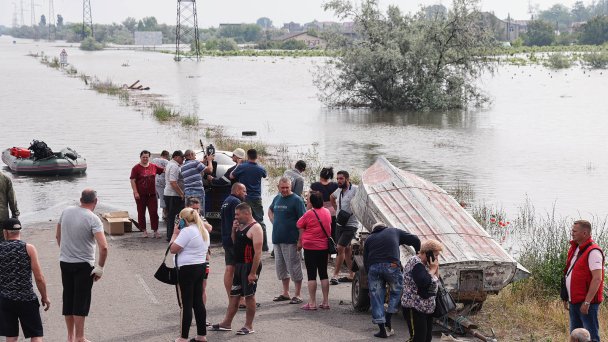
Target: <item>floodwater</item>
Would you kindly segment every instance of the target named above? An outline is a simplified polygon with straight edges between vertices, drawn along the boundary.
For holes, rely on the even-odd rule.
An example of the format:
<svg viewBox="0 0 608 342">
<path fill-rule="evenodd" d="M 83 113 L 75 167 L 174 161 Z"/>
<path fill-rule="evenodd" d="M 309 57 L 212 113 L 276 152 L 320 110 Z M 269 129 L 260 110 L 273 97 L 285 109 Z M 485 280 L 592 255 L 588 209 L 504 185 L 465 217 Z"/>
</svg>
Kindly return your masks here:
<svg viewBox="0 0 608 342">
<path fill-rule="evenodd" d="M 560 216 L 604 216 L 608 214 L 608 190 L 607 117 L 608 71 L 584 71 L 580 68 L 554 72 L 539 66 L 500 66 L 498 73 L 479 82 L 492 99 L 492 104 L 485 109 L 466 112 L 412 113 L 330 110 L 318 101 L 311 73 L 323 58 L 205 58 L 199 63 L 190 61 L 174 62 L 170 54 L 135 51 L 83 52 L 64 43 L 33 42 L 0 37 L 0 92 L 2 100 L 0 147 L 25 146 L 33 139 L 43 139 L 56 150 L 68 145 L 85 156 L 90 164 L 86 176 L 67 179 L 12 176 L 24 217 L 49 218 L 68 202 L 77 199 L 80 190 L 86 186 L 96 187 L 103 203 L 111 207 L 135 211 L 128 180 L 130 168 L 136 163 L 140 149 L 158 150 L 194 147 L 202 136 L 175 126 L 157 123 L 150 115 L 119 104 L 118 100 L 88 90 L 81 81 L 44 66 L 25 53 L 42 51 L 54 57 L 66 46 L 69 62 L 81 72 L 121 84 L 138 80 L 184 114 L 197 114 L 203 124 L 224 125 L 230 134 L 238 135 L 245 130 L 256 130 L 259 139 L 274 144 L 287 144 L 292 153 L 314 151 L 325 164 L 361 173 L 378 155 L 384 155 L 398 166 L 427 178 L 445 188 L 470 187 L 475 201 L 499 206 L 514 214 L 527 196 L 539 212 L 555 209 Z"/>
</svg>

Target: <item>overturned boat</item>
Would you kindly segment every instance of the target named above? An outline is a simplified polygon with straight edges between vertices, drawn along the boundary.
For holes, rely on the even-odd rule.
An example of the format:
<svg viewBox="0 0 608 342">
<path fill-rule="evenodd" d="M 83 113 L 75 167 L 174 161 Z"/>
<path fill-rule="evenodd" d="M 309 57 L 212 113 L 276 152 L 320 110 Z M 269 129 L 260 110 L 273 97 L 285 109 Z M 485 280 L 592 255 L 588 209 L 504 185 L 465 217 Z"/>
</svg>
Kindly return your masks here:
<svg viewBox="0 0 608 342">
<path fill-rule="evenodd" d="M 84 158 L 74 150 L 68 147 L 64 148 L 59 152 L 54 152 L 43 142 L 34 140 L 29 148 L 16 147 L 8 148 L 2 152 L 2 160 L 13 172 L 24 175 L 49 176 L 60 176 L 80 174 L 85 173 L 87 166 L 86 159 Z"/>
<path fill-rule="evenodd" d="M 440 273 L 446 287 L 451 293 L 456 301 L 480 307 L 488 294 L 495 294 L 510 283 L 529 276 L 529 272 L 512 258 L 476 221 L 456 200 L 435 184 L 411 173 L 398 169 L 382 156 L 362 174 L 361 184 L 351 205 L 354 213 L 368 232 L 376 222 L 383 222 L 390 227 L 396 227 L 418 236 L 421 240 L 432 239 L 440 241 L 445 247 L 440 257 Z M 359 274 L 353 287 L 353 303 L 364 301 L 367 288 L 367 280 L 365 275 Z M 401 246 L 402 264 L 415 253 L 412 248 Z M 356 255 L 355 260 L 359 268 L 358 273 L 363 271 L 361 255 Z M 370 233 L 365 232 L 360 236 L 359 247 L 363 250 L 365 237 Z M 358 309 L 365 309 L 367 303 L 363 302 Z"/>
</svg>

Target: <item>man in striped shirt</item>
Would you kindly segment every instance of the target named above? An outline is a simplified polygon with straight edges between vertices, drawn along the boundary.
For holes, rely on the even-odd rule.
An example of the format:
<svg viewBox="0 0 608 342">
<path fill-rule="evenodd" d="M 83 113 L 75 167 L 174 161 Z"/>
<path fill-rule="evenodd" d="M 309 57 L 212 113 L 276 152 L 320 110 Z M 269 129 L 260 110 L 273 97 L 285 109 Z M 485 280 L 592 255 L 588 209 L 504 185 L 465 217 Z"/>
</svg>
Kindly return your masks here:
<svg viewBox="0 0 608 342">
<path fill-rule="evenodd" d="M 196 159 L 196 153 L 192 150 L 186 150 L 184 154 L 185 159 L 186 159 L 180 170 L 184 183 L 184 190 L 185 198 L 192 197 L 196 197 L 200 199 L 201 206 L 200 211 L 200 215 L 204 218 L 205 210 L 205 196 L 203 184 L 203 180 L 201 174 L 204 173 L 211 174 L 213 171 L 213 167 L 212 163 L 215 155 L 210 155 L 206 157 L 206 165 Z"/>
</svg>

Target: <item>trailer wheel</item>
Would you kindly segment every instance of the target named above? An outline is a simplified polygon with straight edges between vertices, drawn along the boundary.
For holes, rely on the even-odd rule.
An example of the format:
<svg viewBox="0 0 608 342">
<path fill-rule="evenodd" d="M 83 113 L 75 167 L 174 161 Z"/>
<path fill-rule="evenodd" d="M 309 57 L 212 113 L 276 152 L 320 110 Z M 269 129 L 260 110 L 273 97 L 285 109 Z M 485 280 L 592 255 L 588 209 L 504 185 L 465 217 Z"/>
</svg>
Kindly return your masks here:
<svg viewBox="0 0 608 342">
<path fill-rule="evenodd" d="M 352 305 L 355 310 L 360 312 L 364 312 L 368 310 L 370 306 L 369 289 L 364 289 L 361 283 L 360 278 L 360 271 L 357 271 L 354 276 L 352 283 L 351 293 Z"/>
</svg>

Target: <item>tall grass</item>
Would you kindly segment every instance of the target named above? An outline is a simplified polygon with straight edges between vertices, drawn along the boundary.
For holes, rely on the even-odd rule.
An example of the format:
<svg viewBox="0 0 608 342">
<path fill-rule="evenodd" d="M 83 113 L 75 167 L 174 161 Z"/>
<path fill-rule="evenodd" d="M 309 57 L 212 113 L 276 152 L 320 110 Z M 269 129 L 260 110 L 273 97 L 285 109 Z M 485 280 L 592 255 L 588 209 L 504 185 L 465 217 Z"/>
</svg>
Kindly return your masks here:
<svg viewBox="0 0 608 342">
<path fill-rule="evenodd" d="M 198 126 L 199 122 L 199 120 L 198 116 L 194 115 L 189 115 L 187 116 L 182 116 L 180 119 L 182 126 L 189 127 L 191 127 Z"/>
<path fill-rule="evenodd" d="M 212 139 L 218 149 L 228 151 L 232 151 L 237 148 L 241 148 L 246 151 L 250 149 L 256 149 L 258 156 L 263 157 L 267 156 L 269 154 L 268 145 L 261 141 L 246 139 L 241 139 L 228 135 L 224 128 L 219 126 L 217 127 L 210 127 L 206 128 L 205 135 L 207 139 Z"/>
<path fill-rule="evenodd" d="M 545 66 L 548 67 L 552 69 L 566 69 L 571 67 L 573 63 L 572 59 L 567 55 L 563 53 L 559 52 L 555 53 L 553 53 L 549 55 L 545 63 Z"/>
<path fill-rule="evenodd" d="M 604 69 L 608 68 L 608 51 L 601 51 L 599 52 L 594 52 L 583 54 L 581 58 L 582 58 L 584 65 L 585 65 L 593 69 Z"/>
<path fill-rule="evenodd" d="M 179 114 L 175 112 L 170 108 L 164 104 L 162 103 L 156 103 L 152 104 L 152 115 L 158 120 L 162 122 L 165 122 L 173 119 L 178 116 L 179 116 Z"/>
</svg>

